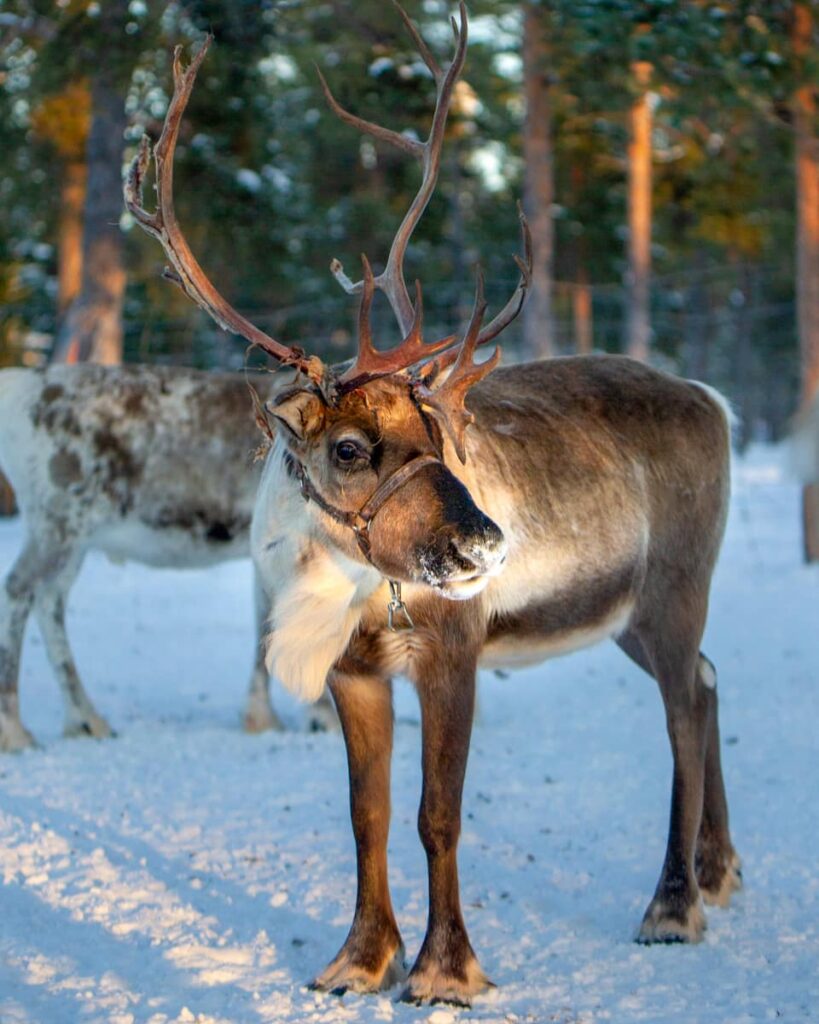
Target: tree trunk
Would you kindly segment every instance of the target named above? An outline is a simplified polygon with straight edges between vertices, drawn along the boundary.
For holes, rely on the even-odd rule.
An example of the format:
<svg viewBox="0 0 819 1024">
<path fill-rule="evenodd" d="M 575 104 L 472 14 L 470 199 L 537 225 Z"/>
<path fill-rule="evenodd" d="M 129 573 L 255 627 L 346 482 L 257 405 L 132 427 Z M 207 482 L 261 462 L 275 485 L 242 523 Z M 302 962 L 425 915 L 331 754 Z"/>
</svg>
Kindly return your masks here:
<svg viewBox="0 0 819 1024">
<path fill-rule="evenodd" d="M 592 290 L 587 278 L 585 268 L 579 267 L 577 274 L 578 279 L 572 288 L 572 297 L 575 350 L 577 354 L 590 354 L 593 349 L 593 343 Z"/>
<path fill-rule="evenodd" d="M 795 140 L 796 198 L 797 211 L 796 270 L 797 328 L 800 348 L 801 368 L 801 409 L 806 410 L 819 393 L 819 139 L 816 133 L 816 85 L 806 81 L 794 94 L 793 117 Z M 803 493 L 804 549 L 806 562 L 819 561 L 819 483 L 806 484 Z M 813 22 L 810 7 L 807 3 L 796 3 L 794 7 L 793 35 L 794 49 L 798 59 L 808 55 L 812 45 Z"/>
<path fill-rule="evenodd" d="M 86 194 L 86 167 L 84 162 L 71 160 L 64 164 L 61 191 L 58 248 L 58 315 L 63 315 L 80 291 L 82 282 L 82 265 L 83 211 Z"/>
<path fill-rule="evenodd" d="M 109 364 L 120 363 L 122 358 L 122 310 L 125 282 L 122 236 L 118 225 L 123 205 L 122 188 L 123 135 L 126 125 L 123 89 L 104 60 L 94 71 L 91 85 L 92 119 L 87 148 L 87 191 L 85 200 L 82 245 L 82 278 L 81 289 L 67 310 L 59 330 L 54 355 L 54 361 L 71 362 L 88 361 Z"/>
<path fill-rule="evenodd" d="M 526 115 L 524 131 L 524 150 L 525 170 L 524 203 L 532 237 L 533 253 L 533 273 L 523 317 L 524 344 L 527 354 L 543 358 L 554 355 L 554 329 L 552 299 L 554 232 L 552 213 L 554 198 L 554 178 L 550 81 L 547 63 L 548 53 L 544 30 L 544 12 L 540 5 L 524 3 L 523 45 L 524 82 L 526 101 Z"/>
<path fill-rule="evenodd" d="M 635 62 L 633 71 L 640 93 L 631 108 L 629 116 L 630 136 L 627 155 L 628 169 L 628 267 L 626 279 L 627 297 L 626 338 L 626 351 L 632 358 L 648 361 L 651 335 L 650 315 L 651 231 L 652 205 L 652 112 L 648 86 L 652 69 L 648 62 Z"/>
</svg>

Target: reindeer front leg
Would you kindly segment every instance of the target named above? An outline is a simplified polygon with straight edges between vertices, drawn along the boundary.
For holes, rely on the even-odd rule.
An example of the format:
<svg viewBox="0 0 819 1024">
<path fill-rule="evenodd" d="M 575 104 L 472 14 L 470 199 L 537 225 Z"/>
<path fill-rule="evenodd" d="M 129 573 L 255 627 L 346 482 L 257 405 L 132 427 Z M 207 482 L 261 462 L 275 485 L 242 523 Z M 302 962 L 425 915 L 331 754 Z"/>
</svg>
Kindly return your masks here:
<svg viewBox="0 0 819 1024">
<path fill-rule="evenodd" d="M 392 908 L 387 878 L 387 844 L 390 814 L 390 763 L 393 735 L 392 690 L 390 681 L 378 676 L 337 669 L 330 674 L 330 687 L 342 726 L 348 759 L 352 824 L 356 843 L 358 887 L 354 919 L 345 943 L 335 958 L 314 982 L 315 988 L 342 993 L 348 989 L 359 992 L 369 992 L 391 987 L 405 976 L 404 948 Z"/>
<path fill-rule="evenodd" d="M 21 722 L 19 711 L 19 674 L 21 650 L 25 628 L 33 602 L 40 571 L 36 547 L 29 539 L 0 589 L 0 752 L 16 752 L 34 745 L 34 738 Z"/>
<path fill-rule="evenodd" d="M 481 969 L 470 943 L 461 912 L 457 863 L 457 845 L 460 833 L 462 793 L 474 710 L 476 659 L 458 651 L 459 663 L 442 666 L 439 661 L 418 679 L 422 716 L 423 750 L 423 787 L 419 818 L 419 833 L 427 855 L 429 886 L 429 912 L 426 936 L 402 997 L 406 1001 L 442 1001 L 469 1006 L 472 997 L 492 986 Z"/>
<path fill-rule="evenodd" d="M 258 733 L 270 730 L 283 731 L 284 726 L 272 706 L 270 698 L 268 670 L 265 661 L 265 640 L 270 612 L 271 602 L 257 567 L 254 572 L 254 616 L 256 641 L 254 663 L 243 715 L 243 728 L 250 733 Z"/>
</svg>

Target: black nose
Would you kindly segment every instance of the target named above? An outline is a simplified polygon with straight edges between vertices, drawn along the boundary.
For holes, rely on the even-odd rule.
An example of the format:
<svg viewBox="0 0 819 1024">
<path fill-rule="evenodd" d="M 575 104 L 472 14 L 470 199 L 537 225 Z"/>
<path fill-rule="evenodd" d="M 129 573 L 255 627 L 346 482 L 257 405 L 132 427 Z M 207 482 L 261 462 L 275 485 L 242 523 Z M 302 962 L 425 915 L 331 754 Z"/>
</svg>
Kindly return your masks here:
<svg viewBox="0 0 819 1024">
<path fill-rule="evenodd" d="M 444 526 L 420 553 L 420 560 L 426 581 L 432 585 L 439 585 L 453 578 L 463 579 L 483 575 L 502 563 L 505 557 L 506 545 L 502 532 L 496 524 L 481 513 L 478 520 L 465 529 L 463 525 Z"/>
</svg>

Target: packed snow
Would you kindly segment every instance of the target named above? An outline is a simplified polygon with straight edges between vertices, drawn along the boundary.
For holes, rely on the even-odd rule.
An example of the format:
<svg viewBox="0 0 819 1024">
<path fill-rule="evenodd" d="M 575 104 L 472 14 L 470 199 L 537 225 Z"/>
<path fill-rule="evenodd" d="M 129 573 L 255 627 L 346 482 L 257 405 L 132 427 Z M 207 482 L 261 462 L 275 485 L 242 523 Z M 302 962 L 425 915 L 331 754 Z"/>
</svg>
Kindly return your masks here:
<svg viewBox="0 0 819 1024">
<path fill-rule="evenodd" d="M 253 656 L 250 564 L 233 562 L 202 572 L 160 572 L 90 556 L 70 601 L 69 630 L 87 688 L 120 737 L 104 742 L 62 739 L 60 701 L 35 624 L 27 634 L 21 683 L 23 717 L 42 748 L 0 760 L 0 1019 L 3 1024 L 337 1022 L 507 1022 L 715 1024 L 819 1020 L 819 568 L 801 565 L 798 487 L 784 475 L 777 452 L 759 448 L 736 466 L 734 501 L 703 648 L 718 666 L 724 767 L 735 843 L 743 859 L 745 888 L 728 910 L 709 909 L 707 938 L 699 946 L 637 946 L 632 939 L 658 877 L 665 845 L 672 768 L 656 686 L 610 644 L 502 678 L 483 676 L 464 801 L 460 865 L 463 902 L 472 943 L 497 989 L 468 1009 L 401 1005 L 397 990 L 370 996 L 313 994 L 306 985 L 340 947 L 352 917 L 355 889 L 344 752 L 340 735 L 307 733 L 305 711 L 277 689 L 274 698 L 291 731 L 250 737 L 239 730 L 239 715 Z M 425 862 L 414 824 L 420 789 L 418 709 L 409 685 L 398 683 L 390 856 L 393 899 L 410 958 L 420 946 L 426 919 Z M 4 574 L 22 540 L 19 520 L 0 522 L 0 569 Z"/>
</svg>

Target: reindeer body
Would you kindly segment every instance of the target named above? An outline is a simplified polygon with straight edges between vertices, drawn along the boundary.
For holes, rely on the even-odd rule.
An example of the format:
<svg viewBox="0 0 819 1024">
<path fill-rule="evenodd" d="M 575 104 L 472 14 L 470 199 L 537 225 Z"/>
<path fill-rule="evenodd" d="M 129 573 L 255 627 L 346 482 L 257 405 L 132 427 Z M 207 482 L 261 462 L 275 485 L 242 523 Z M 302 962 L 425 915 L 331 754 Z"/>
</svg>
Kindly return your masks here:
<svg viewBox="0 0 819 1024">
<path fill-rule="evenodd" d="M 476 421 L 468 437 L 468 462 L 462 467 L 448 447 L 447 466 L 466 486 L 478 506 L 500 526 L 510 548 L 504 569 L 468 607 L 481 639 L 480 664 L 493 669 L 533 663 L 625 632 L 644 615 L 643 601 L 656 599 L 660 586 L 650 568 L 668 561 L 709 580 L 721 538 L 728 498 L 728 446 L 724 413 L 701 386 L 664 375 L 618 356 L 561 359 L 501 369 L 469 393 Z M 316 698 L 332 665 L 365 622 L 381 623 L 387 650 L 394 650 L 401 635 L 387 632 L 383 612 L 386 581 L 380 572 L 329 546 L 319 509 L 309 516 L 297 482 L 287 473 L 283 443 L 271 454 L 259 492 L 253 527 L 253 555 L 272 592 L 286 609 L 274 613 L 270 660 L 280 678 L 302 697 Z M 320 653 L 314 628 L 303 631 L 304 615 L 337 625 L 326 653 Z M 403 590 L 411 604 L 440 600 L 424 584 L 407 584 Z M 303 625 L 293 630 L 305 648 L 279 633 L 301 616 Z M 657 480 L 668 484 L 659 501 L 652 486 Z M 702 517 L 709 522 L 708 544 L 703 545 Z M 637 422 L 644 428 L 635 440 L 633 429 Z M 418 647 L 417 630 L 407 641 Z"/>
<path fill-rule="evenodd" d="M 676 584 L 667 578 L 668 563 L 706 591 L 722 535 L 727 510 L 729 442 L 724 413 L 703 389 L 618 357 L 592 356 L 500 370 L 470 394 L 470 406 L 477 416 L 468 489 L 503 531 L 509 543 L 509 558 L 502 574 L 485 591 L 487 633 L 481 660 L 485 665 L 515 665 L 575 649 L 639 626 L 656 606 L 672 598 Z"/>
<path fill-rule="evenodd" d="M 28 745 L 32 739 L 20 722 L 17 697 L 20 648 L 28 613 L 34 604 L 52 665 L 61 684 L 66 710 L 66 733 L 108 735 L 110 730 L 91 703 L 78 676 L 65 631 L 64 614 L 69 591 L 88 549 L 97 548 L 116 560 L 132 559 L 155 567 L 199 567 L 249 555 L 249 526 L 261 466 L 253 457 L 261 439 L 244 375 L 144 366 L 107 367 L 80 365 L 49 367 L 45 372 L 17 369 L 0 372 L 0 461 L 15 489 L 26 529 L 25 546 L 0 591 L 0 751 Z M 278 723 L 269 704 L 267 675 L 257 652 L 246 717 L 249 728 L 275 727 Z M 272 389 L 269 376 L 253 378 L 266 395 Z"/>
<path fill-rule="evenodd" d="M 281 442 L 270 454 L 251 527 L 253 556 L 273 598 L 267 666 L 296 694 L 316 699 L 326 678 L 336 701 L 349 748 L 354 825 L 359 853 L 359 898 L 353 927 L 343 950 L 317 982 L 322 988 L 371 988 L 390 984 L 399 976 L 402 949 L 386 886 L 386 841 L 389 817 L 388 767 L 391 738 L 390 678 L 403 673 L 415 683 L 421 700 L 424 737 L 424 794 L 419 825 L 430 860 L 430 930 L 410 979 L 409 997 L 467 1000 L 485 985 L 460 918 L 454 861 L 477 666 L 506 667 L 530 663 L 611 637 L 658 681 L 664 699 L 675 758 L 675 780 L 669 848 L 662 877 L 640 932 L 644 941 L 697 940 L 705 927 L 699 896 L 724 905 L 739 882 L 720 770 L 714 669 L 699 652 L 711 577 L 724 527 L 729 491 L 730 432 L 725 408 L 705 389 L 619 357 L 591 356 L 502 368 L 472 389 L 469 402 L 476 419 L 468 435 L 466 465 L 445 444 L 444 461 L 478 505 L 500 528 L 508 545 L 505 563 L 473 597 L 452 601 L 436 593 L 434 579 L 404 584 L 404 597 L 416 630 L 393 632 L 387 628 L 387 587 L 383 574 L 356 555 L 345 532 L 302 493 L 288 465 L 287 446 Z M 421 522 L 426 514 L 411 483 L 379 513 L 385 537 L 404 506 Z M 440 857 L 450 858 L 448 872 L 433 866 Z"/>
</svg>

